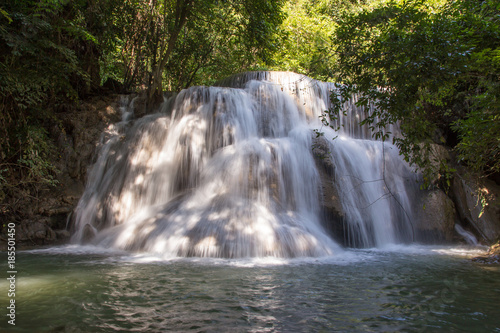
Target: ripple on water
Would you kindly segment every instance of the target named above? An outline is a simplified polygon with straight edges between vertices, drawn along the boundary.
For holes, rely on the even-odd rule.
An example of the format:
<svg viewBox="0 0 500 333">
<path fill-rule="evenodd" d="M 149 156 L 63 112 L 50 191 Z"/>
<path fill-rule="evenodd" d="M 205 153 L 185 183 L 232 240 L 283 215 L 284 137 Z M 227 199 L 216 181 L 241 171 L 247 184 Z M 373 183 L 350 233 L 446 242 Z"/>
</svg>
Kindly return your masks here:
<svg viewBox="0 0 500 333">
<path fill-rule="evenodd" d="M 227 260 L 219 259 L 166 259 L 144 254 L 135 254 L 72 246 L 30 251 L 19 251 L 18 256 L 19 273 L 17 282 L 16 305 L 18 312 L 18 329 L 22 332 L 47 332 L 56 330 L 104 332 L 123 331 L 218 331 L 225 330 L 233 332 L 294 331 L 472 331 L 500 331 L 498 304 L 500 297 L 500 271 L 486 269 L 468 259 L 483 249 L 415 246 L 405 248 L 353 250 L 346 250 L 341 254 L 327 258 L 280 260 L 271 258 Z M 6 282 L 0 280 L 0 288 L 7 287 Z M 0 323 L 0 329 L 5 329 L 6 322 Z M 6 295 L 0 295 L 1 301 L 6 301 Z"/>
</svg>

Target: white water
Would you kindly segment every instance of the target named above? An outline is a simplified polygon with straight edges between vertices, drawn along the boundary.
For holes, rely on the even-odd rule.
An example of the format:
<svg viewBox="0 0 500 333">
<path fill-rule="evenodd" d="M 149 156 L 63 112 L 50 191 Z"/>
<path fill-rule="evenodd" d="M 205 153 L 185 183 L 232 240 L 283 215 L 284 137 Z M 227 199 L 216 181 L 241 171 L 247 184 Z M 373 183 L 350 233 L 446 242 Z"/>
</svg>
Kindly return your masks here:
<svg viewBox="0 0 500 333">
<path fill-rule="evenodd" d="M 108 137 L 90 174 L 87 188 L 76 210 L 74 242 L 82 242 L 91 238 L 93 244 L 117 249 L 155 253 L 167 257 L 187 256 L 208 257 L 279 257 L 328 256 L 340 250 L 323 229 L 319 217 L 319 178 L 311 148 L 314 128 L 324 130 L 328 138 L 339 134 L 321 127 L 318 116 L 329 107 L 329 94 L 334 85 L 312 80 L 298 74 L 261 72 L 235 76 L 220 84 L 237 88 L 213 87 L 193 87 L 183 91 L 168 103 L 165 112 L 111 126 Z M 339 119 L 342 137 L 329 143 L 335 170 L 334 181 L 342 198 L 348 243 L 357 246 L 380 246 L 412 240 L 411 209 L 412 172 L 399 158 L 396 148 L 390 144 L 369 140 L 369 130 L 358 125 L 365 114 L 349 100 L 347 116 Z"/>
<path fill-rule="evenodd" d="M 335 181 L 345 214 L 346 224 L 350 237 L 347 241 L 349 245 L 367 247 L 374 246 L 378 247 L 390 244 L 414 241 L 413 226 L 414 220 L 412 202 L 416 201 L 416 197 L 418 193 L 418 185 L 415 173 L 401 160 L 396 146 L 386 142 L 357 139 L 353 139 L 345 136 L 341 136 L 331 144 L 332 160 L 336 170 Z"/>
<path fill-rule="evenodd" d="M 455 224 L 454 228 L 458 234 L 460 234 L 463 238 L 469 245 L 477 246 L 480 244 L 479 243 L 476 237 L 470 232 L 466 230 L 458 224 Z"/>
</svg>

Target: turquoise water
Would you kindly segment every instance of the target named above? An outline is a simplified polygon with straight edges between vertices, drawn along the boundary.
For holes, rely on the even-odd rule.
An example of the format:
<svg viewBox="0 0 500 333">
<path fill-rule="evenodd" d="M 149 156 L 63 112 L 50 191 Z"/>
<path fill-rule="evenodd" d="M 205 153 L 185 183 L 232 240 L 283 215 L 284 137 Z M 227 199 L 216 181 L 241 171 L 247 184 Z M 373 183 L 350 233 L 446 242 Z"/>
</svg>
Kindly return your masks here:
<svg viewBox="0 0 500 333">
<path fill-rule="evenodd" d="M 16 283 L 16 327 L 9 325 L 4 314 L 0 324 L 1 332 L 217 332 L 500 332 L 500 267 L 476 264 L 469 257 L 479 254 L 477 250 L 440 247 L 436 248 L 412 246 L 395 248 L 388 250 L 358 250 L 346 251 L 330 258 L 282 260 L 275 259 L 235 260 L 193 259 L 162 259 L 158 257 L 100 250 L 88 247 L 65 247 L 31 251 L 18 251 L 16 261 L 18 273 Z M 7 280 L 0 281 L 0 301 L 5 314 L 8 303 Z M 7 261 L 3 252 L 2 260 Z"/>
</svg>

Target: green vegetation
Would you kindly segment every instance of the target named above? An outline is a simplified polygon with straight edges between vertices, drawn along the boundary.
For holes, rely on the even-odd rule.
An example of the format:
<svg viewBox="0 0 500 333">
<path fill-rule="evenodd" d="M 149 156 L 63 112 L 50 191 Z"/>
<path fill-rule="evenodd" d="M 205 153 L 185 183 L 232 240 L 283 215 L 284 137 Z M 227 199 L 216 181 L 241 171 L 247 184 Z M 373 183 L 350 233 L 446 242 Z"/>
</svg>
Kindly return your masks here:
<svg viewBox="0 0 500 333">
<path fill-rule="evenodd" d="M 128 0 L 114 2 L 108 15 L 114 23 L 112 38 L 108 39 L 108 51 L 103 60 L 108 71 L 104 71 L 104 76 L 110 76 L 122 82 L 127 90 L 142 87 L 148 90 L 149 97 L 159 96 L 164 89 L 177 90 L 198 84 L 211 83 L 222 77 L 240 70 L 251 68 L 259 61 L 265 63 L 272 51 L 277 29 L 283 18 L 281 10 L 282 0 L 238 1 L 220 1 L 216 0 L 194 1 L 141 1 Z"/>
<path fill-rule="evenodd" d="M 336 75 L 340 94 L 333 99 L 337 101 L 337 107 L 329 113 L 334 118 L 341 110 L 340 101 L 353 94 L 360 94 L 360 105 L 374 104 L 379 108 L 365 121 L 373 127 L 375 136 L 386 137 L 385 125 L 398 122 L 402 125 L 403 137 L 394 139 L 404 157 L 424 170 L 426 179 L 431 179 L 431 175 L 439 173 L 443 175 L 440 186 L 447 187 L 452 170 L 444 161 L 432 162 L 431 143 L 447 144 L 455 149 L 459 160 L 473 169 L 486 175 L 500 172 L 500 18 L 498 14 L 500 7 L 497 1 L 486 1 L 480 2 L 467 0 L 458 2 L 451 1 L 432 6 L 424 1 L 391 1 L 371 9 L 365 9 L 358 13 L 345 15 L 335 33 L 334 42 L 338 56 Z"/>
<path fill-rule="evenodd" d="M 359 93 L 361 105 L 375 104 L 379 107 L 365 121 L 373 127 L 375 137 L 386 137 L 385 126 L 395 122 L 401 123 L 404 136 L 395 140 L 405 158 L 423 169 L 427 178 L 436 173 L 443 174 L 438 186 L 446 187 L 454 170 L 443 161 L 432 161 L 432 143 L 445 144 L 454 148 L 460 162 L 487 176 L 500 173 L 500 30 L 499 5 L 497 1 L 441 1 L 297 0 L 240 0 L 236 1 L 216 0 L 91 0 L 14 0 L 0 4 L 0 203 L 15 188 L 56 184 L 56 171 L 52 163 L 55 153 L 53 130 L 65 131 L 57 116 L 88 96 L 105 93 L 103 87 L 113 86 L 115 92 L 144 91 L 153 105 L 165 90 L 179 90 L 193 85 L 210 84 L 232 73 L 258 69 L 287 70 L 305 74 L 317 79 L 339 82 L 339 95 L 332 98 L 338 105 L 327 113 L 333 118 L 342 112 L 340 100 Z"/>
<path fill-rule="evenodd" d="M 205 0 L 154 0 L 150 1 L 122 0 L 69 1 L 65 0 L 14 0 L 0 4 L 0 202 L 14 190 L 56 184 L 56 171 L 51 161 L 55 161 L 54 128 L 65 131 L 57 116 L 91 94 L 103 94 L 102 86 L 113 86 L 116 92 L 146 91 L 152 104 L 157 103 L 165 89 L 176 90 L 197 84 L 209 84 L 229 74 L 254 68 L 270 62 L 283 17 L 281 0 L 235 1 Z"/>
<path fill-rule="evenodd" d="M 59 108 L 65 103 L 72 102 L 89 91 L 90 87 L 92 67 L 88 67 L 84 70 L 84 64 L 94 57 L 91 46 L 96 43 L 85 29 L 80 6 L 64 6 L 61 2 L 37 1 L 13 1 L 3 7 L 0 17 L 0 152 L 0 200 L 10 189 L 42 183 L 47 184 L 55 184 L 54 167 L 50 161 L 54 146 L 49 138 L 47 129 L 57 123 L 53 111 Z M 83 48 L 87 51 L 78 58 L 76 50 Z"/>
</svg>

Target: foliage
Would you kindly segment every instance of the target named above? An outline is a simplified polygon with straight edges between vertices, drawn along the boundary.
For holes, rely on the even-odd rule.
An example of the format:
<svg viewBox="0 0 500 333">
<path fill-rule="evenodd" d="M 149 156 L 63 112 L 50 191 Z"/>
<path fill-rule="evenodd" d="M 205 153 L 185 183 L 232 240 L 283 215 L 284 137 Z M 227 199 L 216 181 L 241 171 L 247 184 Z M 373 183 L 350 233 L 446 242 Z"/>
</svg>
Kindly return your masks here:
<svg viewBox="0 0 500 333">
<path fill-rule="evenodd" d="M 90 81 L 88 72 L 83 70 L 76 50 L 93 44 L 95 40 L 83 27 L 82 9 L 77 5 L 69 5 L 62 1 L 13 1 L 3 6 L 0 17 L 0 147 L 0 169 L 2 173 L 0 180 L 0 192 L 6 192 L 8 188 L 30 184 L 55 184 L 55 170 L 49 159 L 53 145 L 44 126 L 55 121 L 51 110 L 77 98 L 81 94 L 85 94 L 88 90 Z"/>
<path fill-rule="evenodd" d="M 387 138 L 387 125 L 399 122 L 404 136 L 394 139 L 406 160 L 422 168 L 428 180 L 432 174 L 441 172 L 446 180 L 450 169 L 443 164 L 432 160 L 432 143 L 455 145 L 460 158 L 474 169 L 489 173 L 500 171 L 499 73 L 500 30 L 498 13 L 499 5 L 494 1 L 477 2 L 473 1 L 451 2 L 432 6 L 428 3 L 413 0 L 401 2 L 390 1 L 375 8 L 344 16 L 335 34 L 334 43 L 338 57 L 336 72 L 339 85 L 338 95 L 332 97 L 336 107 L 329 113 L 333 119 L 342 111 L 341 101 L 355 94 L 359 95 L 359 106 L 374 103 L 377 107 L 373 113 L 368 115 L 364 123 L 372 127 L 375 137 Z"/>
<path fill-rule="evenodd" d="M 329 16 L 322 13 L 321 9 L 327 6 L 325 1 L 321 2 L 313 3 L 303 0 L 294 0 L 287 3 L 285 9 L 288 16 L 283 23 L 283 29 L 286 33 L 282 38 L 280 42 L 280 51 L 275 56 L 275 64 L 274 68 L 278 69 L 291 71 L 310 75 L 328 77 L 331 69 L 329 61 L 329 42 L 333 29 Z"/>
<path fill-rule="evenodd" d="M 281 28 L 283 32 L 278 44 L 279 50 L 274 56 L 272 69 L 291 71 L 307 75 L 314 78 L 326 81 L 334 76 L 334 67 L 336 59 L 331 47 L 331 39 L 338 25 L 339 17 L 343 14 L 356 11 L 364 1 L 332 0 L 309 1 L 305 0 L 292 0 L 287 2 L 284 8 L 287 17 L 283 22 Z"/>
<path fill-rule="evenodd" d="M 216 0 L 192 1 L 173 0 L 148 2 L 128 0 L 116 2 L 112 15 L 116 31 L 114 42 L 115 51 L 107 54 L 108 65 L 115 63 L 114 69 L 121 68 L 122 73 L 114 77 L 122 77 L 125 88 L 142 87 L 148 89 L 150 96 L 160 94 L 165 83 L 167 89 L 176 90 L 195 84 L 212 82 L 224 75 L 249 68 L 260 60 L 265 62 L 273 48 L 274 35 L 283 18 L 281 10 L 282 0 L 236 1 L 220 1 Z"/>
<path fill-rule="evenodd" d="M 26 186 L 51 185 L 55 184 L 55 171 L 51 157 L 55 148 L 51 134 L 54 128 L 64 131 L 58 119 L 58 114 L 88 95 L 101 92 L 101 85 L 111 78 L 124 90 L 146 90 L 150 100 L 160 97 L 165 84 L 170 89 L 181 89 L 193 84 L 210 83 L 229 73 L 254 67 L 269 62 L 272 56 L 279 25 L 283 19 L 282 6 L 284 0 L 232 1 L 210 0 L 98 0 L 92 1 L 44 0 L 5 1 L 0 4 L 0 197 L 4 198 L 10 189 Z"/>
<path fill-rule="evenodd" d="M 269 64 L 272 60 L 272 54 L 275 50 L 276 40 L 280 33 L 279 26 L 283 19 L 283 14 L 280 9 L 282 5 L 282 1 L 269 1 L 214 2 L 203 8 L 198 8 L 196 12 L 196 21 L 189 21 L 179 38 L 178 46 L 167 64 L 167 79 L 171 90 L 185 88 L 191 85 L 209 84 L 235 73 L 248 70 Z"/>
</svg>

